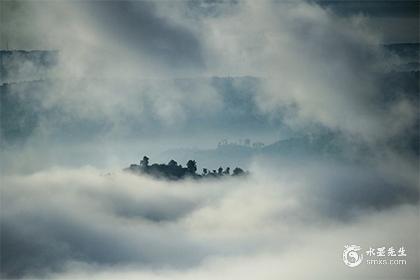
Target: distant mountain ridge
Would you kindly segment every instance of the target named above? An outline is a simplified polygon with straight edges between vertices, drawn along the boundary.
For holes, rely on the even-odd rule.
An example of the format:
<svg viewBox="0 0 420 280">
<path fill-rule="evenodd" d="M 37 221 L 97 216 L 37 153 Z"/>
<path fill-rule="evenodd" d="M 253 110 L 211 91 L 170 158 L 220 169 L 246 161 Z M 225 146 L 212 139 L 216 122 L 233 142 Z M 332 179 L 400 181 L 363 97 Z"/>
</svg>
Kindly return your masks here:
<svg viewBox="0 0 420 280">
<path fill-rule="evenodd" d="M 32 50 L 28 51 L 24 50 L 0 50 L 0 84 L 24 81 L 33 81 L 48 78 L 48 76 L 53 69 L 58 63 L 59 55 L 59 51 L 55 50 Z"/>
<path fill-rule="evenodd" d="M 348 157 L 347 155 L 350 144 L 346 142 L 345 138 L 333 133 L 326 132 L 313 135 L 302 135 L 280 140 L 270 144 L 254 146 L 234 143 L 230 143 L 219 145 L 213 149 L 173 149 L 162 153 L 166 156 L 173 156 L 183 160 L 190 158 L 194 158 L 210 166 L 214 163 L 221 161 L 231 165 L 237 162 L 246 167 L 251 162 L 251 158 L 258 157 L 299 158 L 339 158 Z M 362 150 L 362 144 L 357 148 Z M 356 149 L 354 145 L 353 149 Z"/>
</svg>

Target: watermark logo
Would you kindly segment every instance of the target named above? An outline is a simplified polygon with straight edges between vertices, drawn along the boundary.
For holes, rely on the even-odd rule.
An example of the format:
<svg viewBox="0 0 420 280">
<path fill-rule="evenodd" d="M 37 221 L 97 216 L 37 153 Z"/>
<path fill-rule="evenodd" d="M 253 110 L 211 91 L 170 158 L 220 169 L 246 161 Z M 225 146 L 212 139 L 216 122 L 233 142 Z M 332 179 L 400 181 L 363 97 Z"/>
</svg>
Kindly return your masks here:
<svg viewBox="0 0 420 280">
<path fill-rule="evenodd" d="M 406 261 L 407 253 L 405 246 L 396 247 L 392 246 L 388 247 L 383 246 L 375 248 L 369 246 L 369 250 L 365 251 L 366 255 L 366 259 L 364 263 L 368 265 L 403 265 L 407 264 L 407 259 Z M 356 267 L 360 265 L 363 261 L 363 253 L 361 246 L 355 245 L 345 245 L 343 253 L 343 260 L 344 264 L 350 267 Z"/>
<path fill-rule="evenodd" d="M 360 252 L 359 252 L 361 249 L 361 247 L 357 245 L 347 245 L 346 244 L 345 249 L 343 252 L 343 260 L 344 264 L 350 267 L 355 267 L 361 264 L 363 260 L 363 254 Z"/>
</svg>

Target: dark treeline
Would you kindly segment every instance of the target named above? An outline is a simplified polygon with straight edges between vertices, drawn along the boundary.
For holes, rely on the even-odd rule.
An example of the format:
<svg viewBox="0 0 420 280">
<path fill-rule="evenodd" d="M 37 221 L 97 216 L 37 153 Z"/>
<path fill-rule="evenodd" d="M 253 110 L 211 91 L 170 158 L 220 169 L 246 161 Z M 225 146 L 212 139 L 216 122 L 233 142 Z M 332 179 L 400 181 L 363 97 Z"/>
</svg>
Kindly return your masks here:
<svg viewBox="0 0 420 280">
<path fill-rule="evenodd" d="M 203 168 L 201 173 L 197 173 L 197 164 L 195 160 L 189 160 L 185 167 L 178 163 L 174 160 L 170 160 L 167 164 L 159 164 L 155 163 L 150 165 L 148 156 L 144 156 L 140 163 L 141 164 L 132 164 L 127 168 L 123 170 L 127 171 L 132 172 L 136 174 L 144 174 L 152 176 L 156 178 L 162 178 L 172 180 L 177 180 L 187 178 L 201 179 L 204 178 L 220 178 L 226 176 L 241 176 L 246 175 L 249 173 L 238 167 L 234 168 L 231 173 L 230 167 L 223 168 L 219 167 L 218 169 L 210 170 L 206 168 Z"/>
</svg>

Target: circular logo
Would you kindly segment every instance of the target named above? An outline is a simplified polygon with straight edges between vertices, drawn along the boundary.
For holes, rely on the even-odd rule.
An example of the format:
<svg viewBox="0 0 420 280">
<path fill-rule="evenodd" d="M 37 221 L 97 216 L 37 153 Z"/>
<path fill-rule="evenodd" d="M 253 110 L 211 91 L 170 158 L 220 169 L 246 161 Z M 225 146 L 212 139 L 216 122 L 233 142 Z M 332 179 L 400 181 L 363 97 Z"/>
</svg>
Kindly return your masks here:
<svg viewBox="0 0 420 280">
<path fill-rule="evenodd" d="M 361 263 L 363 259 L 363 255 L 360 253 L 357 252 L 361 250 L 361 247 L 357 245 L 347 245 L 346 244 L 345 249 L 343 252 L 343 261 L 345 264 L 346 265 L 350 267 L 355 267 L 361 264 Z"/>
</svg>

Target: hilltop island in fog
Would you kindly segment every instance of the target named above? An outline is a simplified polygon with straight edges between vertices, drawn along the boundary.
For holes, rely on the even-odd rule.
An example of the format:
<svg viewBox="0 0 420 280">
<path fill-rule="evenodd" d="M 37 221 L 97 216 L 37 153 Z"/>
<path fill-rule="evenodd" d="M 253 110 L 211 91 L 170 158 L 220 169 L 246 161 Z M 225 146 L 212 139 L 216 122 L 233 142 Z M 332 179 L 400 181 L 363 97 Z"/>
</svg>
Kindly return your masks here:
<svg viewBox="0 0 420 280">
<path fill-rule="evenodd" d="M 219 178 L 227 176 L 243 176 L 249 173 L 238 167 L 234 168 L 231 175 L 230 167 L 226 167 L 224 170 L 221 166 L 216 170 L 209 170 L 203 167 L 201 175 L 197 173 L 197 164 L 195 160 L 189 160 L 185 168 L 180 164 L 179 164 L 174 160 L 170 160 L 168 164 L 159 164 L 155 163 L 149 166 L 149 158 L 146 156 L 144 156 L 139 165 L 135 164 L 131 164 L 128 168 L 124 169 L 124 171 L 132 172 L 132 173 L 140 175 L 144 174 L 157 178 L 163 179 L 176 180 L 188 178 L 198 179 L 207 178 Z"/>
</svg>

